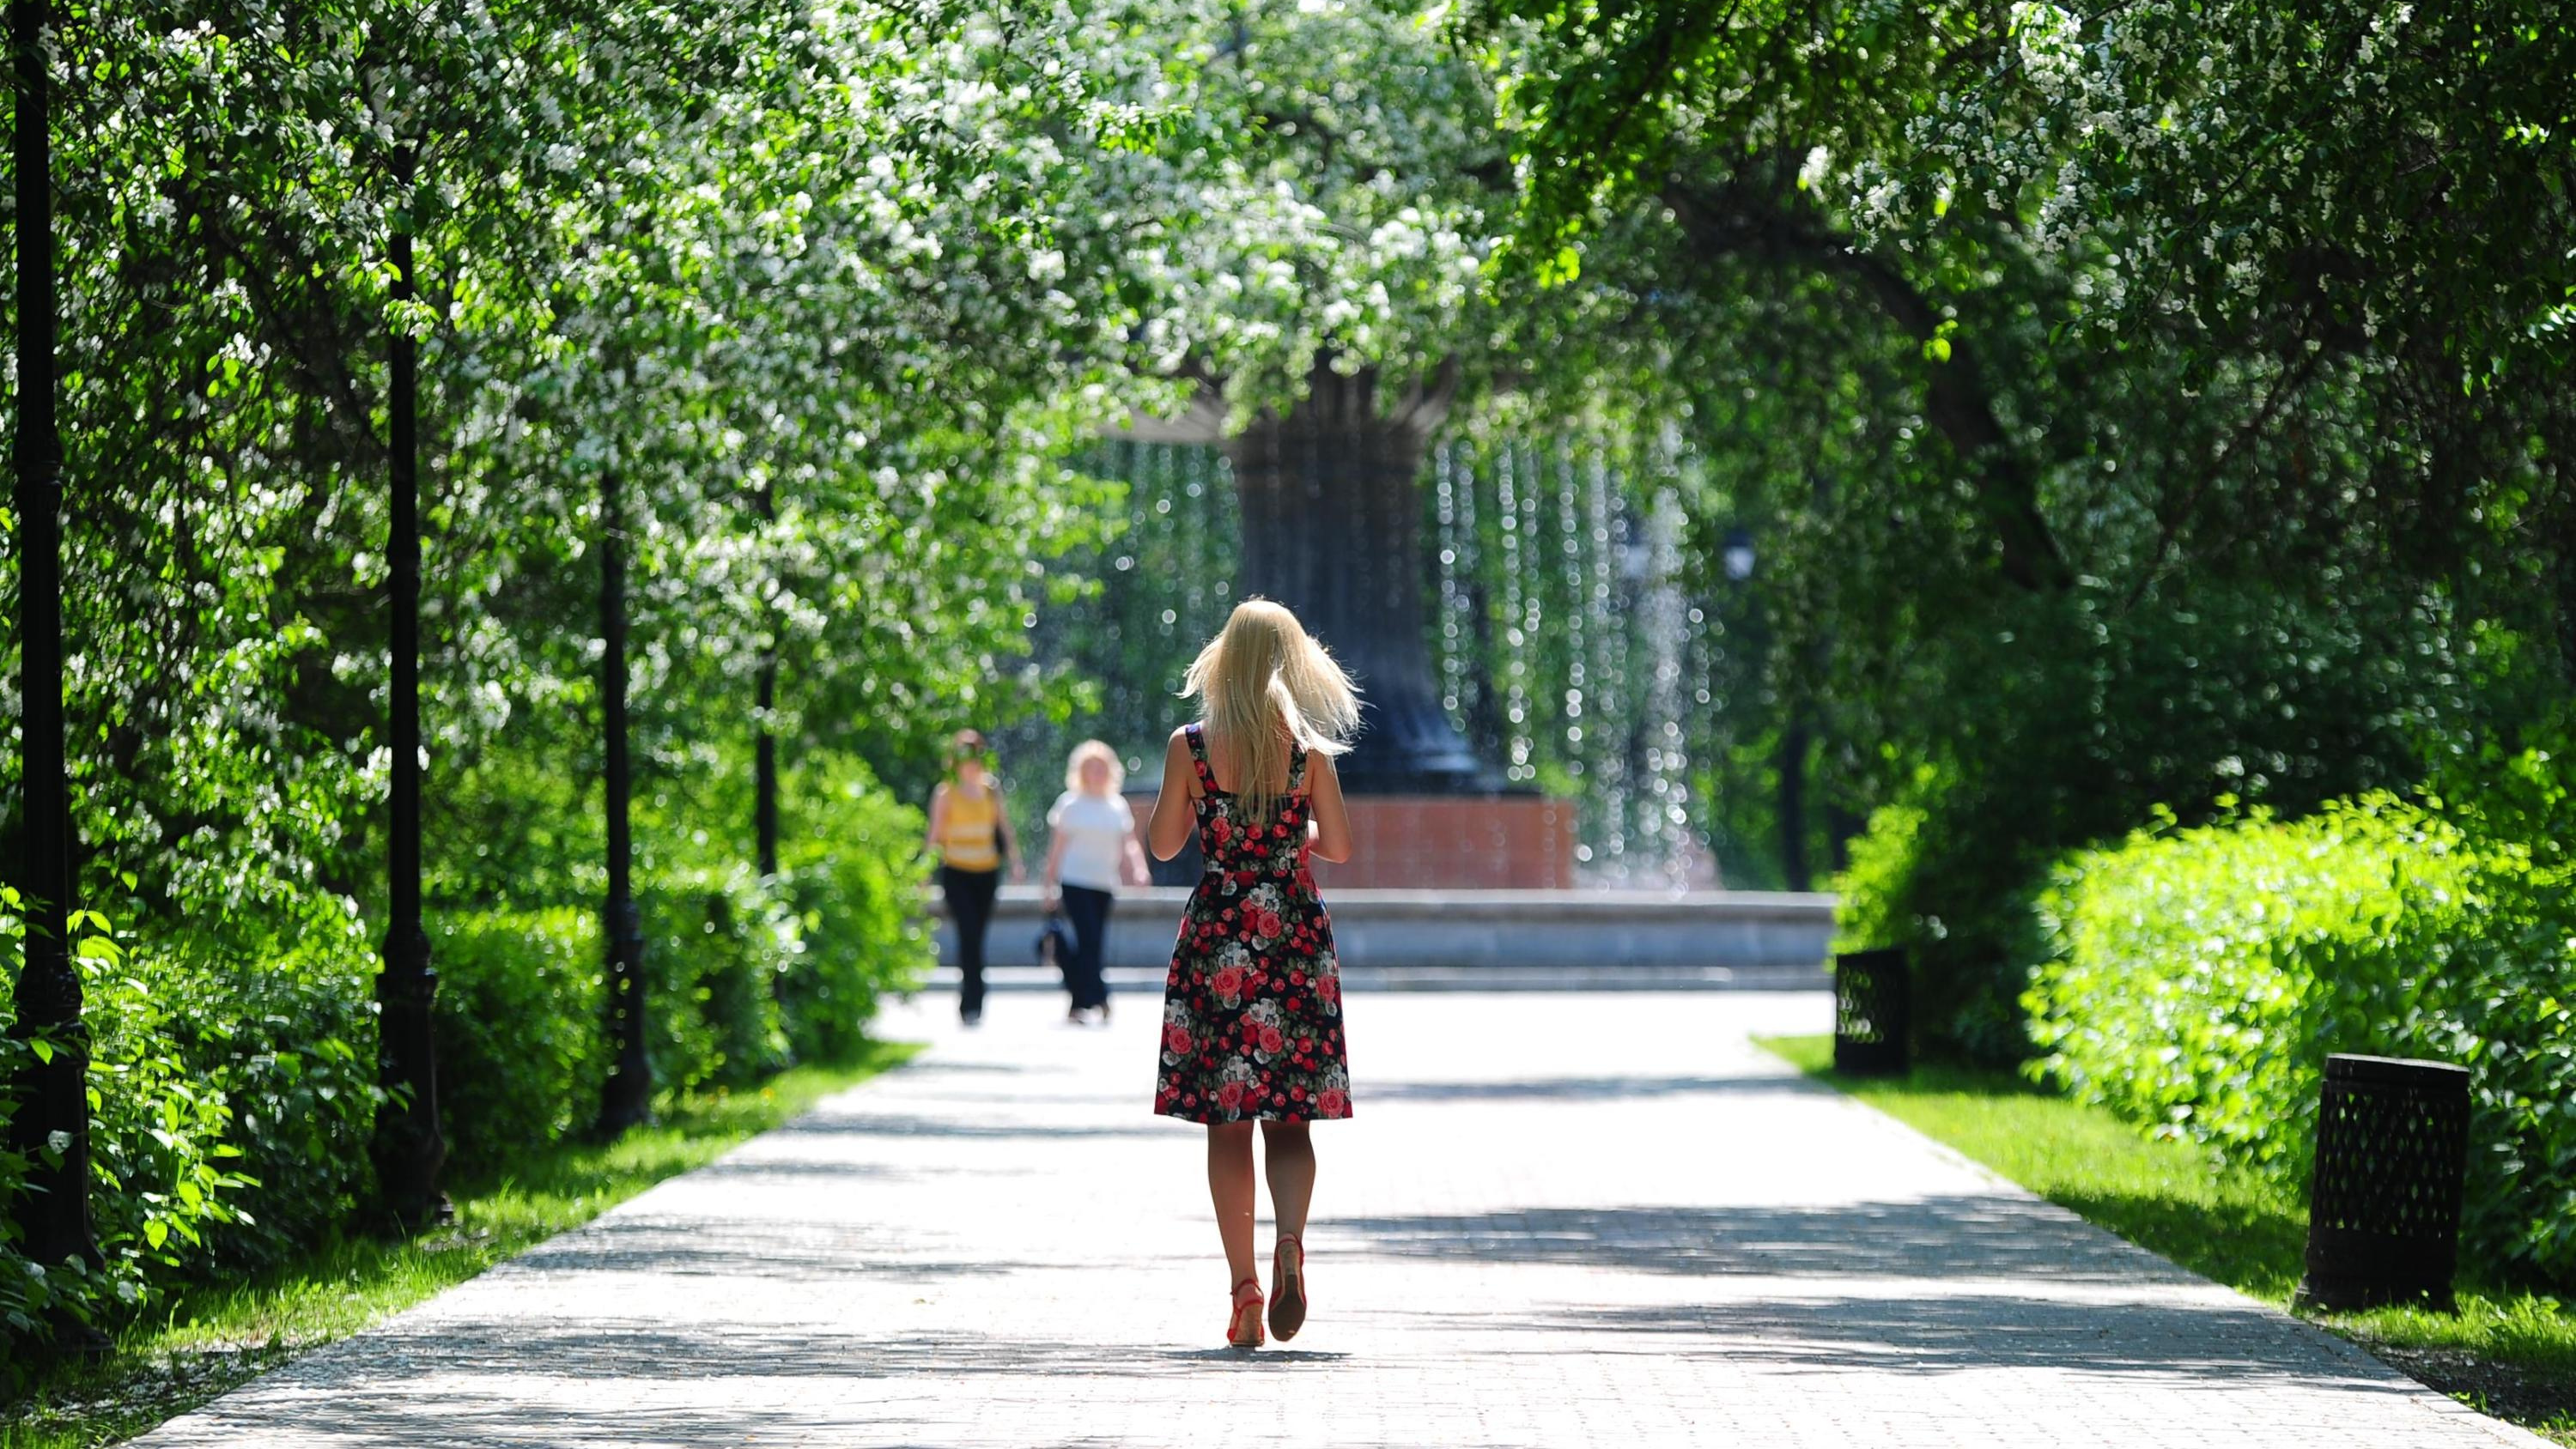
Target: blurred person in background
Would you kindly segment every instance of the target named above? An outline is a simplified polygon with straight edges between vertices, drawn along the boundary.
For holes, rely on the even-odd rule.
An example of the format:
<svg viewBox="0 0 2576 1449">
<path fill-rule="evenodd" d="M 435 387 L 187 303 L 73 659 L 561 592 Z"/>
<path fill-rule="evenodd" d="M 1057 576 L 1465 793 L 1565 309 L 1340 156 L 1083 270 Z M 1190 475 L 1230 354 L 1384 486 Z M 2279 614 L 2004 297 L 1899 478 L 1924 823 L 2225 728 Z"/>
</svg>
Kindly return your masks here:
<svg viewBox="0 0 2576 1449">
<path fill-rule="evenodd" d="M 984 972 L 986 938 L 1005 860 L 1015 879 L 1023 873 L 1021 859 L 1007 820 L 1000 785 L 991 772 L 987 741 L 977 730 L 963 729 L 955 735 L 944 780 L 934 789 L 929 805 L 927 849 L 939 859 L 939 878 L 947 911 L 955 930 L 962 979 L 959 1006 L 962 1021 L 969 1026 L 980 1024 L 985 994 Z"/>
<path fill-rule="evenodd" d="M 1074 748 L 1069 757 L 1065 790 L 1046 816 L 1052 839 L 1042 874 L 1050 913 L 1060 910 L 1072 929 L 1075 949 L 1064 970 L 1071 1001 L 1068 1020 L 1108 1022 L 1109 998 L 1103 968 L 1106 932 L 1116 889 L 1122 884 L 1142 886 L 1149 880 L 1130 807 L 1120 793 L 1125 771 L 1115 752 L 1101 740 L 1088 740 Z"/>
</svg>

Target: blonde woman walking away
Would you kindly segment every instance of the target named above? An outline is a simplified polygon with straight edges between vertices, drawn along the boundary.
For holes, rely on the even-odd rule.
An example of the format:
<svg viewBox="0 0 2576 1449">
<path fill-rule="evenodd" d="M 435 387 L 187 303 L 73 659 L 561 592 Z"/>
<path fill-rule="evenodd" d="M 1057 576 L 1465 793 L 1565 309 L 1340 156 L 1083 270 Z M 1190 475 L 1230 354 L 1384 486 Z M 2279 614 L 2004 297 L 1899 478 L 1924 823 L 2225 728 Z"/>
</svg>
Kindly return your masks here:
<svg viewBox="0 0 2576 1449">
<path fill-rule="evenodd" d="M 985 997 L 984 971 L 986 938 L 1005 858 L 1015 878 L 1022 872 L 1021 858 L 1007 820 L 998 783 L 991 775 L 987 742 L 979 732 L 965 728 L 954 737 L 945 779 L 934 789 L 929 808 L 927 846 L 940 860 L 939 877 L 947 910 L 956 933 L 961 974 L 960 1015 L 966 1026 L 979 1025 Z"/>
<path fill-rule="evenodd" d="M 1148 836 L 1155 857 L 1170 860 L 1195 832 L 1207 867 L 1187 906 L 1168 977 L 1155 1111 L 1206 1124 L 1209 1185 L 1232 1286 L 1227 1343 L 1242 1350 L 1262 1345 L 1264 1300 L 1255 1263 L 1254 1124 L 1260 1125 L 1276 1231 L 1268 1329 L 1284 1341 L 1299 1332 L 1307 1312 L 1303 1235 L 1316 1174 L 1309 1124 L 1352 1115 L 1337 964 L 1330 924 L 1307 864 L 1309 855 L 1336 863 L 1349 859 L 1353 844 L 1333 757 L 1346 751 L 1360 724 L 1356 691 L 1340 667 L 1283 605 L 1254 598 L 1240 605 L 1187 671 L 1184 694 L 1200 699 L 1201 719 L 1173 732 Z"/>
<path fill-rule="evenodd" d="M 1114 750 L 1101 740 L 1087 740 L 1070 752 L 1066 789 L 1049 810 L 1050 845 L 1043 873 L 1048 910 L 1060 910 L 1072 927 L 1076 947 L 1065 974 L 1071 997 L 1070 1020 L 1109 1020 L 1109 1000 L 1102 960 L 1108 921 L 1119 884 L 1146 885 L 1149 876 L 1129 806 L 1119 791 L 1125 772 Z"/>
</svg>

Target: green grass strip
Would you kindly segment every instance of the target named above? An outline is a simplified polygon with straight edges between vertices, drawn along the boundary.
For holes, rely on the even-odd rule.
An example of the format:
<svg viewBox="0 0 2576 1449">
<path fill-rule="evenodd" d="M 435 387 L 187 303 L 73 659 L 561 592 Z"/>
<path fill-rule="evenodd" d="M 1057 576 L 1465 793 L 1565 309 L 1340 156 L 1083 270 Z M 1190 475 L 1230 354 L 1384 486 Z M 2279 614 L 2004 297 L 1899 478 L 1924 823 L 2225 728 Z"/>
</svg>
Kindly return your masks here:
<svg viewBox="0 0 2576 1449">
<path fill-rule="evenodd" d="M 297 1262 L 249 1282 L 201 1287 L 174 1297 L 157 1316 L 126 1328 L 111 1355 L 91 1363 L 60 1362 L 0 1413 L 0 1449 L 85 1449 L 139 1435 L 313 1348 L 349 1336 L 463 1281 L 672 1177 L 713 1161 L 746 1138 L 783 1124 L 828 1096 L 910 1059 L 919 1043 L 871 1043 L 848 1062 L 792 1068 L 754 1091 L 706 1094 L 668 1102 L 659 1119 L 607 1145 L 565 1144 L 534 1157 L 500 1180 L 450 1188 L 458 1212 L 454 1224 L 407 1239 L 352 1238 L 324 1245 Z"/>
<path fill-rule="evenodd" d="M 1924 1065 L 1902 1079 L 1852 1077 L 1832 1071 L 1830 1036 L 1757 1037 L 1757 1043 L 1812 1076 L 1892 1116 L 2033 1193 L 2191 1270 L 2263 1301 L 2286 1307 L 2302 1271 L 2307 1218 L 2305 1202 L 2272 1181 L 2224 1165 L 2196 1143 L 2152 1138 L 2107 1110 L 2045 1091 L 2011 1073 Z M 2492 1285 L 2464 1285 L 2456 1316 L 2406 1308 L 2308 1316 L 2455 1398 L 2576 1447 L 2576 1322 L 2556 1298 Z"/>
</svg>

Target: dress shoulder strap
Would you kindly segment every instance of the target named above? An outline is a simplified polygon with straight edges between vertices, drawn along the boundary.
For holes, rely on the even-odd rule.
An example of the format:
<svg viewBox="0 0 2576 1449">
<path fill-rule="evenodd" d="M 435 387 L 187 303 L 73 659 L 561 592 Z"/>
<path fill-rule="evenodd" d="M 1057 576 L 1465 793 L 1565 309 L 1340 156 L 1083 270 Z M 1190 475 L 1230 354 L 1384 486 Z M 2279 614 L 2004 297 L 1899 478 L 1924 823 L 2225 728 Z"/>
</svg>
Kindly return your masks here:
<svg viewBox="0 0 2576 1449">
<path fill-rule="evenodd" d="M 1195 770 L 1204 793 L 1212 795 L 1219 792 L 1205 746 L 1203 724 L 1194 722 L 1186 726 L 1184 732 Z"/>
<path fill-rule="evenodd" d="M 1292 797 L 1302 796 L 1305 792 L 1309 753 L 1303 745 L 1292 741 L 1287 786 L 1287 793 Z"/>
</svg>

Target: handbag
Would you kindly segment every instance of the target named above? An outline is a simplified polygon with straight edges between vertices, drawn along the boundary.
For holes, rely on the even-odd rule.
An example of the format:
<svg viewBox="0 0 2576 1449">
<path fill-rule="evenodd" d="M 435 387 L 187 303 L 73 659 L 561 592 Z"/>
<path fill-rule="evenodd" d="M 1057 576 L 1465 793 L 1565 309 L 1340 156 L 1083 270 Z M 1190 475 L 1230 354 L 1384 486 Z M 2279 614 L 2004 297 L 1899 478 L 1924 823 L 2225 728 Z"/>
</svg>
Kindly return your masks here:
<svg viewBox="0 0 2576 1449">
<path fill-rule="evenodd" d="M 1055 965 L 1060 970 L 1069 970 L 1076 952 L 1076 946 L 1069 927 L 1060 912 L 1049 912 L 1033 946 L 1039 965 Z"/>
</svg>

